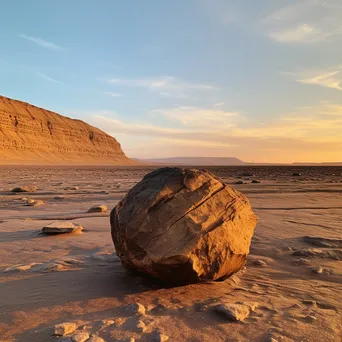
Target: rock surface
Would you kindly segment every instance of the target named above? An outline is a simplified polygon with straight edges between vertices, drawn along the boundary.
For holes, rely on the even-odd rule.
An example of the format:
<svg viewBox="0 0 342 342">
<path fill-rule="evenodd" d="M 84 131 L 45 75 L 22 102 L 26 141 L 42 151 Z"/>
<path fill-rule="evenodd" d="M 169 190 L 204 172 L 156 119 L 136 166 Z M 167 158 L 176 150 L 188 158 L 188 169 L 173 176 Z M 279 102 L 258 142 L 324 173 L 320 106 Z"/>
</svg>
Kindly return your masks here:
<svg viewBox="0 0 342 342">
<path fill-rule="evenodd" d="M 96 128 L 86 123 L 79 120 L 74 120 L 44 109 L 36 107 L 27 103 L 0 96 L 0 164 L 76 164 L 89 164 L 93 163 L 112 164 L 134 164 L 135 162 L 126 157 L 119 144 L 116 139 Z"/>
<path fill-rule="evenodd" d="M 205 170 L 170 168 L 162 168 L 148 174 L 128 192 L 127 196 L 111 211 L 111 220 L 112 236 L 117 253 L 124 265 L 172 283 L 178 283 L 182 284 L 213 280 L 224 279 L 236 272 L 244 265 L 249 249 L 251 240 L 257 220 L 246 197 L 227 185 Z"/>
<path fill-rule="evenodd" d="M 46 234 L 51 234 L 70 233 L 79 232 L 83 230 L 83 227 L 70 221 L 55 221 L 46 226 L 42 227 L 42 232 Z"/>
</svg>

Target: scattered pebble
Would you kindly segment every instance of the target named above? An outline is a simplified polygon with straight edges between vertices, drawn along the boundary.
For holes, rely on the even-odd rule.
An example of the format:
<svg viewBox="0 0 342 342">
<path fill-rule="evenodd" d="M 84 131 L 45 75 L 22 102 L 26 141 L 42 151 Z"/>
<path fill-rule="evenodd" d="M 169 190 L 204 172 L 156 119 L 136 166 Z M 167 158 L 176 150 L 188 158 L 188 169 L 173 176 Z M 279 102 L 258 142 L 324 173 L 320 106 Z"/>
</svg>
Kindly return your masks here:
<svg viewBox="0 0 342 342">
<path fill-rule="evenodd" d="M 316 321 L 316 317 L 314 316 L 309 315 L 309 316 L 304 317 L 303 320 L 308 323 L 314 323 Z"/>
<path fill-rule="evenodd" d="M 137 331 L 142 333 L 146 331 L 147 329 L 146 325 L 143 321 L 139 320 L 136 326 Z"/>
<path fill-rule="evenodd" d="M 104 319 L 106 320 L 102 320 L 101 322 L 103 326 L 109 326 L 114 324 L 115 322 L 114 320 Z"/>
<path fill-rule="evenodd" d="M 57 200 L 64 200 L 64 197 L 62 196 L 56 196 L 52 199 Z"/>
<path fill-rule="evenodd" d="M 94 205 L 96 206 L 92 206 L 88 211 L 88 213 L 99 212 L 106 212 L 107 210 L 107 206 L 105 205 Z"/>
<path fill-rule="evenodd" d="M 140 315 L 145 315 L 146 311 L 145 307 L 142 304 L 138 303 L 131 303 L 133 304 L 129 304 L 126 308 L 127 311 L 133 314 Z"/>
<path fill-rule="evenodd" d="M 169 338 L 170 337 L 157 331 L 155 331 L 152 336 L 150 341 L 153 342 L 164 342 L 168 340 Z"/>
<path fill-rule="evenodd" d="M 262 183 L 260 181 L 256 180 L 252 180 L 251 184 L 252 183 L 253 184 L 257 184 Z"/>
<path fill-rule="evenodd" d="M 40 200 L 38 200 L 28 199 L 25 203 L 26 206 L 39 206 L 44 204 L 44 201 Z"/>
<path fill-rule="evenodd" d="M 54 326 L 54 335 L 59 336 L 63 336 L 69 334 L 70 334 L 75 331 L 77 327 L 75 323 L 66 322 L 64 323 L 58 324 Z"/>
<path fill-rule="evenodd" d="M 256 260 L 252 263 L 256 266 L 265 267 L 267 266 L 267 263 L 262 260 Z"/>
<path fill-rule="evenodd" d="M 316 266 L 312 268 L 312 272 L 316 274 L 322 274 L 323 272 L 323 267 L 319 266 Z"/>
<path fill-rule="evenodd" d="M 93 335 L 86 341 L 89 342 L 105 342 L 105 340 L 98 336 L 94 335 Z"/>
<path fill-rule="evenodd" d="M 89 338 L 89 333 L 85 331 L 78 331 L 76 332 L 70 337 L 73 342 L 83 342 L 88 340 Z"/>
<path fill-rule="evenodd" d="M 250 307 L 244 304 L 239 304 L 235 303 L 237 304 L 221 304 L 214 306 L 214 311 L 215 311 L 225 317 L 229 320 L 236 321 L 243 321 L 250 313 Z"/>
</svg>

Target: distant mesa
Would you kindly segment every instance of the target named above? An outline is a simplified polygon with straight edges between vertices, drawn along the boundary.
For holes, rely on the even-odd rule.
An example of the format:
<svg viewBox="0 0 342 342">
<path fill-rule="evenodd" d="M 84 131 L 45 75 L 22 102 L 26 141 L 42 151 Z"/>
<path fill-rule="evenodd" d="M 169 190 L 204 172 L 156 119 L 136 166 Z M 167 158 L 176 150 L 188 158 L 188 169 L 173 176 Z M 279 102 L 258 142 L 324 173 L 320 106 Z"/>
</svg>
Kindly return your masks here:
<svg viewBox="0 0 342 342">
<path fill-rule="evenodd" d="M 64 164 L 68 165 L 73 164 L 85 165 L 90 164 L 98 164 L 121 165 L 136 164 L 136 162 L 130 159 L 124 154 L 118 141 L 114 138 L 100 130 L 80 120 L 75 120 L 47 110 L 33 106 L 27 103 L 0 96 L 0 164 L 14 165 L 23 164 Z"/>
<path fill-rule="evenodd" d="M 174 157 L 172 158 L 162 158 L 150 159 L 140 160 L 146 163 L 156 164 L 175 165 L 203 166 L 230 166 L 249 165 L 238 158 L 232 157 Z"/>
</svg>

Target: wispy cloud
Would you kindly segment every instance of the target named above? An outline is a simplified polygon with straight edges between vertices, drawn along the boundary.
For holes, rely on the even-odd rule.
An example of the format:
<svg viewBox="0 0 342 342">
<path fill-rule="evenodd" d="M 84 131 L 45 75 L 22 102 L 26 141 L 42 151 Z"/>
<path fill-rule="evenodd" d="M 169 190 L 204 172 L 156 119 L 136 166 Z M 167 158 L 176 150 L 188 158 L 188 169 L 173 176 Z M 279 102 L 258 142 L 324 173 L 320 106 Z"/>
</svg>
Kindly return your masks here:
<svg viewBox="0 0 342 342">
<path fill-rule="evenodd" d="M 52 50 L 56 51 L 60 51 L 64 50 L 64 48 L 52 42 L 44 40 L 40 38 L 29 36 L 22 34 L 18 35 L 18 36 L 24 39 L 32 42 L 42 47 Z"/>
<path fill-rule="evenodd" d="M 288 76 L 295 80 L 295 81 L 303 84 L 316 85 L 337 90 L 342 91 L 342 65 L 340 66 L 336 66 L 331 68 L 327 68 L 320 70 L 307 70 L 296 72 L 284 72 L 283 74 Z"/>
<path fill-rule="evenodd" d="M 229 112 L 215 108 L 211 109 L 211 108 L 183 107 L 175 107 L 177 108 L 165 109 L 156 109 L 151 112 L 154 114 L 160 114 L 168 120 L 177 122 L 184 126 L 195 128 L 201 128 L 206 130 L 211 129 L 217 129 L 221 130 L 226 128 L 235 126 L 235 123 L 239 116 L 239 113 L 235 112 Z"/>
<path fill-rule="evenodd" d="M 339 0 L 297 0 L 296 2 L 275 11 L 265 18 L 262 22 L 263 26 L 272 40 L 282 43 L 316 43 L 327 39 L 331 39 L 336 36 L 342 35 L 342 6 Z"/>
<path fill-rule="evenodd" d="M 59 84 L 63 84 L 63 83 L 53 78 L 52 78 L 45 74 L 40 72 L 38 72 L 37 75 L 38 76 L 42 78 L 51 82 Z"/>
<path fill-rule="evenodd" d="M 103 93 L 107 96 L 114 97 L 122 97 L 122 94 L 113 92 L 105 92 Z"/>
<path fill-rule="evenodd" d="M 120 138 L 120 142 L 129 150 L 131 155 L 148 157 L 189 155 L 196 156 L 238 156 L 247 160 L 270 161 L 268 160 L 279 161 L 304 160 L 319 161 L 323 156 L 328 160 L 337 160 L 341 154 L 342 142 L 342 104 L 331 103 L 322 101 L 319 105 L 299 107 L 291 113 L 287 113 L 276 119 L 261 123 L 252 123 L 248 120 L 240 120 L 240 114 L 233 112 L 225 112 L 215 108 L 205 108 L 183 107 L 159 109 L 154 111 L 139 122 L 131 122 L 121 119 L 119 114 L 112 112 L 99 112 L 87 113 L 89 116 L 88 121 L 112 135 Z M 157 125 L 153 117 L 158 113 L 159 123 L 162 117 L 165 123 Z M 139 147 L 143 143 L 144 149 Z M 289 159 L 284 159 L 287 155 Z"/>
<path fill-rule="evenodd" d="M 185 81 L 174 77 L 168 76 L 153 78 L 140 78 L 136 79 L 118 78 L 111 78 L 107 80 L 107 83 L 111 85 L 120 86 L 142 88 L 152 91 L 158 92 L 162 96 L 168 97 L 183 98 L 188 97 L 187 92 L 196 91 L 211 91 L 217 89 L 215 86 L 209 84 L 201 83 L 194 83 Z"/>
</svg>

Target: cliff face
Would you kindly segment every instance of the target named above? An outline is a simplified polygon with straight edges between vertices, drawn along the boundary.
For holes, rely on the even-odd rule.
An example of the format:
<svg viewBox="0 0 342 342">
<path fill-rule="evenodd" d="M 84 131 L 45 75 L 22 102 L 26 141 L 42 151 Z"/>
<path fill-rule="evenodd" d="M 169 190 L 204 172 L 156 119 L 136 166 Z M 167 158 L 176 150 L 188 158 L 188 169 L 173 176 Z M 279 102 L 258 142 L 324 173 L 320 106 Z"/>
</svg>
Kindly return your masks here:
<svg viewBox="0 0 342 342">
<path fill-rule="evenodd" d="M 71 119 L 50 111 L 36 107 L 30 104 L 0 96 L 0 164 L 115 164 L 120 165 L 131 164 L 135 163 L 125 155 L 116 139 L 96 128 L 80 120 Z"/>
</svg>

